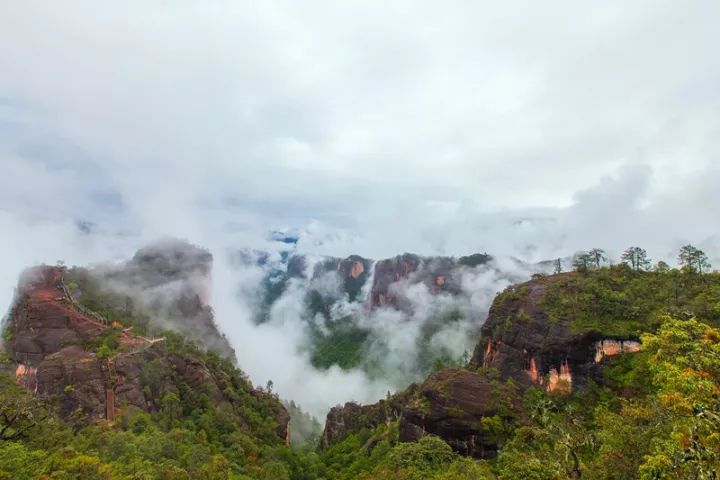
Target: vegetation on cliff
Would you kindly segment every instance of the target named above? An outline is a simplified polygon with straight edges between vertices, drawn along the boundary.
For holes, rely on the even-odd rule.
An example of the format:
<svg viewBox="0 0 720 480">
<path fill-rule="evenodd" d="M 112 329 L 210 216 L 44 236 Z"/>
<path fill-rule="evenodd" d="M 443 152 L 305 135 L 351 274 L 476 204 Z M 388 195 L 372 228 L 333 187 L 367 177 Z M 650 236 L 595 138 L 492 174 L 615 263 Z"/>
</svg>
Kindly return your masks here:
<svg viewBox="0 0 720 480">
<path fill-rule="evenodd" d="M 717 325 L 720 321 L 720 273 L 698 274 L 688 270 L 650 271 L 634 270 L 626 265 L 621 264 L 584 273 L 568 273 L 549 278 L 545 295 L 541 305 L 552 322 L 569 319 L 575 332 L 595 331 L 610 336 L 638 336 L 642 333 L 657 328 L 659 315 L 668 314 L 681 318 L 697 317 Z"/>
<path fill-rule="evenodd" d="M 97 309 L 109 325 L 89 341 L 80 341 L 71 348 L 87 352 L 81 361 L 97 359 L 107 364 L 106 376 L 110 384 L 99 388 L 111 388 L 114 381 L 125 389 L 138 390 L 140 401 L 133 404 L 120 402 L 115 405 L 114 420 L 90 421 L 85 404 L 70 412 L 65 407 L 77 393 L 77 385 L 65 384 L 68 377 L 60 370 L 61 394 L 37 397 L 5 373 L 0 378 L 0 479 L 89 479 L 282 478 L 287 477 L 288 463 L 281 458 L 295 455 L 286 444 L 287 413 L 275 395 L 253 387 L 244 374 L 230 360 L 187 340 L 177 333 L 162 329 L 150 322 L 142 311 L 127 307 L 127 299 L 99 289 L 75 270 L 73 278 L 83 304 Z M 126 358 L 138 375 L 139 385 L 117 378 L 111 359 Z M 142 337 L 128 337 L 130 331 L 164 339 L 148 344 L 137 352 L 132 343 L 118 341 Z M 30 316 L 36 307 L 23 303 L 27 294 L 21 293 L 19 304 Z M 7 356 L 3 360 L 4 371 L 15 370 L 15 363 Z M 17 323 L 11 320 L 5 328 L 11 330 Z M 50 298 L 51 302 L 67 302 L 59 298 Z M 53 355 L 64 355 L 65 349 Z"/>
<path fill-rule="evenodd" d="M 88 422 L 81 412 L 57 413 L 58 398 L 37 397 L 6 374 L 0 377 L 0 479 L 215 479 L 342 480 L 359 479 L 434 480 L 671 479 L 718 479 L 720 468 L 720 273 L 707 273 L 707 260 L 689 248 L 686 267 L 672 270 L 662 265 L 649 271 L 646 255 L 636 247 L 628 252 L 625 265 L 600 266 L 602 252 L 595 252 L 581 271 L 539 277 L 508 289 L 496 297 L 477 355 L 462 369 L 441 369 L 425 381 L 367 408 L 351 404 L 332 411 L 334 427 L 321 444 L 316 438 L 317 424 L 295 404 L 288 405 L 300 435 L 288 446 L 279 433 L 279 399 L 269 390 L 257 390 L 230 361 L 173 333 L 160 329 L 124 299 L 84 285 L 81 275 L 74 278 L 82 304 L 123 325 L 96 336 L 82 347 L 105 360 L 126 349 L 119 339 L 124 327 L 147 336 L 164 336 L 140 362 L 146 409 L 123 404 L 114 422 Z M 594 347 L 575 342 L 586 335 L 593 340 L 634 338 L 642 343 L 641 351 L 596 358 L 588 351 L 592 368 L 578 364 L 572 389 L 551 389 L 540 380 L 544 372 L 514 361 L 527 355 L 550 368 L 555 354 Z M 172 372 L 166 359 L 189 356 L 198 360 L 221 387 L 221 397 L 201 385 L 191 386 L 181 377 L 174 378 L 177 390 L 162 387 Z M 329 341 L 323 354 L 342 361 L 347 344 Z M 488 339 L 498 339 L 505 335 L 507 351 L 486 351 Z M 559 332 L 559 340 L 527 333 L 543 323 L 546 332 Z M 489 354 L 496 363 L 504 359 L 503 370 L 483 361 Z M 62 394 L 75 395 L 70 384 Z M 2 336 L 12 343 L 12 330 Z"/>
<path fill-rule="evenodd" d="M 538 277 L 528 283 L 510 287 L 495 299 L 485 334 L 493 338 L 499 330 L 518 345 L 533 345 L 539 354 L 547 347 L 550 353 L 574 348 L 585 349 L 594 369 L 577 371 L 578 378 L 571 392 L 564 390 L 549 392 L 542 384 L 523 389 L 521 411 L 510 423 L 505 419 L 493 439 L 499 448 L 496 456 L 474 462 L 483 472 L 446 478 L 526 479 L 716 479 L 720 473 L 720 315 L 720 274 L 702 273 L 699 268 L 668 269 L 663 266 L 646 271 L 643 253 L 635 249 L 628 265 L 592 266 L 583 271 Z M 634 338 L 642 342 L 641 352 L 621 354 L 593 360 L 595 338 Z M 366 478 L 423 478 L 422 468 L 390 466 L 392 446 L 385 456 L 364 468 L 375 475 Z M 447 397 L 461 398 L 457 394 L 438 390 L 429 397 L 414 397 L 408 408 L 424 418 L 425 426 Z M 373 433 L 363 429 L 364 434 L 356 432 L 330 447 L 332 451 L 358 451 L 358 441 L 373 438 Z M 470 367 L 493 383 L 501 372 L 483 367 L 482 356 Z M 523 364 L 511 363 L 511 377 L 530 378 L 532 373 Z M 443 423 L 462 422 L 464 412 L 445 409 Z M 550 344 L 544 332 L 560 332 L 560 345 Z M 538 336 L 526 331 L 538 323 L 544 324 Z M 587 336 L 593 341 L 586 345 L 573 343 Z M 355 468 L 355 460 L 341 464 L 347 469 Z M 450 442 L 454 435 L 445 429 L 444 438 Z M 478 344 L 481 351 L 486 349 L 487 337 Z M 448 475 L 450 461 L 445 462 L 443 472 Z M 515 347 L 508 345 L 507 360 Z M 456 424 L 472 429 L 469 422 Z M 482 428 L 477 428 L 474 435 L 482 435 Z M 482 418 L 489 424 L 492 417 Z"/>
</svg>

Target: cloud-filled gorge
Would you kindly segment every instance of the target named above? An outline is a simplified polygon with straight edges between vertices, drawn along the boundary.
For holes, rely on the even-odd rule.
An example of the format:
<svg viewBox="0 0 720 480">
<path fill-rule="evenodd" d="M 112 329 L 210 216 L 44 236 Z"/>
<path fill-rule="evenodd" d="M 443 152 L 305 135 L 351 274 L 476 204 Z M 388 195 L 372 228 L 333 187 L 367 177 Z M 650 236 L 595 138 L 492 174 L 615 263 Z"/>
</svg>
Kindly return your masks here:
<svg viewBox="0 0 720 480">
<path fill-rule="evenodd" d="M 579 250 L 604 247 L 613 261 L 631 244 L 645 248 L 653 259 L 675 264 L 678 247 L 691 242 L 706 251 L 714 265 L 720 264 L 720 119 L 719 2 L 626 1 L 586 5 L 573 1 L 537 4 L 506 2 L 401 3 L 353 2 L 218 2 L 211 8 L 194 1 L 173 4 L 127 1 L 99 6 L 97 2 L 0 2 L 0 311 L 10 307 L 19 272 L 35 263 L 91 265 L 126 262 L 137 249 L 168 235 L 208 249 L 214 257 L 209 300 L 218 323 L 233 345 L 239 364 L 259 386 L 272 379 L 276 391 L 318 415 L 337 402 L 374 400 L 418 377 L 437 358 L 455 358 L 470 350 L 493 296 L 510 283 L 529 277 L 538 261 L 569 257 Z M 485 251 L 495 260 L 479 266 L 457 266 L 445 280 L 412 274 L 389 283 L 383 304 L 372 290 L 374 265 L 404 252 L 456 258 Z M 319 268 L 328 256 L 344 259 L 353 253 L 370 259 L 362 286 L 348 284 L 337 268 Z M 288 244 L 267 235 L 276 230 L 299 234 L 292 253 L 305 257 L 304 265 L 286 278 Z M 342 347 L 343 369 L 333 362 Z M 268 252 L 262 262 L 251 252 Z"/>
<path fill-rule="evenodd" d="M 529 277 L 531 268 L 510 260 L 506 262 L 493 261 L 477 266 L 454 265 L 437 268 L 431 258 L 409 257 L 418 261 L 415 271 L 408 271 L 406 276 L 390 283 L 382 295 L 386 296 L 383 304 L 378 302 L 379 292 L 373 292 L 379 263 L 362 259 L 369 267 L 358 290 L 348 293 L 340 273 L 350 274 L 358 272 L 341 272 L 338 264 L 344 260 L 302 256 L 303 266 L 289 276 L 286 263 L 268 261 L 260 265 L 249 261 L 220 264 L 215 269 L 216 294 L 213 300 L 220 324 L 235 346 L 239 363 L 257 381 L 271 380 L 282 397 L 291 398 L 315 414 L 322 414 L 330 406 L 350 400 L 365 402 L 384 397 L 388 391 L 394 391 L 423 376 L 437 359 L 456 361 L 467 351 L 470 355 L 493 296 L 508 284 Z M 269 289 L 281 290 L 269 305 L 262 305 Z M 406 266 L 400 264 L 390 274 L 395 275 Z M 353 266 L 352 260 L 343 263 Z"/>
</svg>

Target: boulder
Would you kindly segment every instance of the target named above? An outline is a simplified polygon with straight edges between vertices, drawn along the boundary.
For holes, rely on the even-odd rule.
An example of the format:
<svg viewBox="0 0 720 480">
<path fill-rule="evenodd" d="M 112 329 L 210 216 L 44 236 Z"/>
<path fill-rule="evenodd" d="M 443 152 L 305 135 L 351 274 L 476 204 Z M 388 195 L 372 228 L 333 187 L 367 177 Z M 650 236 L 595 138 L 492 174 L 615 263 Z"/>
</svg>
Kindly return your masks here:
<svg viewBox="0 0 720 480">
<path fill-rule="evenodd" d="M 428 433 L 441 437 L 456 451 L 462 454 L 480 458 L 492 457 L 497 453 L 498 443 L 491 427 L 486 425 L 482 420 L 497 416 L 508 416 L 511 409 L 505 402 L 512 402 L 513 398 L 498 398 L 497 387 L 484 376 L 464 369 L 444 369 L 433 374 L 423 383 L 418 392 L 404 407 L 400 421 L 400 441 L 415 441 Z"/>
<path fill-rule="evenodd" d="M 98 420 L 105 418 L 105 408 L 107 383 L 105 374 L 97 355 L 85 351 L 75 344 L 45 357 L 37 368 L 37 390 L 38 394 L 60 399 L 60 413 L 66 417 L 79 409 L 86 418 Z"/>
</svg>

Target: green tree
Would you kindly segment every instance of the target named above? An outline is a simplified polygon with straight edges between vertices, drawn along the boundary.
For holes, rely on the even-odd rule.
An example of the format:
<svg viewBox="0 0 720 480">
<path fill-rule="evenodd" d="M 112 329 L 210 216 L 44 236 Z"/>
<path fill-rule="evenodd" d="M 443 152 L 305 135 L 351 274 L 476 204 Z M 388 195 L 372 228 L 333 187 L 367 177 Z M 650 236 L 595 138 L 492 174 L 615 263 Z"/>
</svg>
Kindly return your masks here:
<svg viewBox="0 0 720 480">
<path fill-rule="evenodd" d="M 406 470 L 414 473 L 406 478 L 414 478 L 423 479 L 441 470 L 455 459 L 456 455 L 452 450 L 448 444 L 438 437 L 430 435 L 421 438 L 418 442 L 410 443 L 402 443 L 396 446 L 390 453 L 388 459 L 388 464 L 396 470 Z"/>
<path fill-rule="evenodd" d="M 27 479 L 36 478 L 41 471 L 42 463 L 47 455 L 45 451 L 31 451 L 26 446 L 21 443 L 11 441 L 0 444 L 0 480 Z"/>
<path fill-rule="evenodd" d="M 654 451 L 639 468 L 640 477 L 644 480 L 667 478 L 708 480 L 717 479 L 720 472 L 720 331 L 696 320 L 678 320 L 667 317 L 657 334 L 643 335 L 643 344 L 651 353 L 650 365 L 654 383 L 658 389 L 658 399 L 664 411 L 664 416 L 670 430 L 669 434 L 656 439 L 657 444 Z"/>
<path fill-rule="evenodd" d="M 182 404 L 176 393 L 172 392 L 168 392 L 163 397 L 161 401 L 161 411 L 168 429 L 172 428 L 182 417 Z"/>
<path fill-rule="evenodd" d="M 51 416 L 51 411 L 44 403 L 16 384 L 13 379 L 3 374 L 0 378 L 0 441 L 17 440 L 28 437 L 47 419 Z"/>
<path fill-rule="evenodd" d="M 587 252 L 579 252 L 574 256 L 572 265 L 576 271 L 581 272 L 585 272 L 589 271 L 593 263 L 593 259 L 591 255 Z"/>
<path fill-rule="evenodd" d="M 571 405 L 563 405 L 538 390 L 530 390 L 527 394 L 525 400 L 526 407 L 531 423 L 516 430 L 514 438 L 505 446 L 498 460 L 501 479 L 525 478 L 530 479 L 580 479 L 586 467 L 582 459 L 590 454 L 595 444 L 594 434 L 588 429 L 587 420 L 576 406 Z"/>
<path fill-rule="evenodd" d="M 595 268 L 599 269 L 602 263 L 606 262 L 607 258 L 603 249 L 593 248 L 588 253 L 592 264 Z"/>
<path fill-rule="evenodd" d="M 662 261 L 658 261 L 656 265 L 654 270 L 659 273 L 667 273 L 671 269 L 669 265 L 665 262 L 661 260 Z"/>
<path fill-rule="evenodd" d="M 50 478 L 54 480 L 111 480 L 113 476 L 112 466 L 104 463 L 96 456 L 79 453 L 71 448 L 65 448 L 52 455 L 48 460 L 47 472 L 52 474 Z"/>
<path fill-rule="evenodd" d="M 710 269 L 711 265 L 705 252 L 689 244 L 684 246 L 680 249 L 679 258 L 678 256 L 679 263 L 694 272 L 702 274 Z"/>
<path fill-rule="evenodd" d="M 636 271 L 647 270 L 649 269 L 651 262 L 647 255 L 647 252 L 643 249 L 639 247 L 630 247 L 624 251 L 621 257 L 622 262 L 626 264 Z"/>
</svg>

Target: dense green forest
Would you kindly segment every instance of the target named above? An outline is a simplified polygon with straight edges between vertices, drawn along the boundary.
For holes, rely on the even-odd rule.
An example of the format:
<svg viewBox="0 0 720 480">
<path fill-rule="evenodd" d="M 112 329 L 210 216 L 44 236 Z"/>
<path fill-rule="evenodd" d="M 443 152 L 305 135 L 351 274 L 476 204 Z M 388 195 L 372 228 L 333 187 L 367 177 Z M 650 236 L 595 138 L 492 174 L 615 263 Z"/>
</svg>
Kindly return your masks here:
<svg viewBox="0 0 720 480">
<path fill-rule="evenodd" d="M 293 448 L 261 441 L 199 404 L 193 405 L 188 399 L 166 398 L 157 413 L 128 412 L 113 426 L 99 424 L 83 426 L 58 419 L 49 406 L 4 377 L 0 398 L 1 412 L 0 478 L 103 479 L 180 479 L 191 478 L 216 479 L 382 479 L 548 479 L 587 478 L 598 479 L 714 478 L 720 461 L 720 384 L 720 331 L 696 320 L 679 320 L 666 317 L 657 333 L 644 335 L 644 353 L 615 359 L 606 371 L 613 388 L 594 386 L 572 395 L 553 395 L 534 389 L 523 394 L 523 425 L 503 433 L 506 442 L 500 455 L 494 460 L 476 461 L 455 454 L 440 438 L 428 436 L 416 443 L 398 443 L 396 424 L 382 425 L 375 430 L 362 430 L 318 453 L 308 446 Z M 631 395 L 619 395 L 622 390 L 632 391 Z"/>
<path fill-rule="evenodd" d="M 573 329 L 641 339 L 642 351 L 609 357 L 603 364 L 601 380 L 590 381 L 570 393 L 550 392 L 534 387 L 524 389 L 511 380 L 501 382 L 490 368 L 478 372 L 494 380 L 513 407 L 503 418 L 484 418 L 482 427 L 496 438 L 500 448 L 497 456 L 480 460 L 458 455 L 439 437 L 427 436 L 413 443 L 399 442 L 397 418 L 351 432 L 342 440 L 321 448 L 310 427 L 304 439 L 286 445 L 277 437 L 272 412 L 272 391 L 261 397 L 251 395 L 249 382 L 238 368 L 213 353 L 205 352 L 176 334 L 151 328 L 141 316 L 133 317 L 121 308 L 120 301 L 96 292 L 85 297 L 86 304 L 108 316 L 136 326 L 146 335 L 166 335 L 161 354 L 192 352 L 225 380 L 226 395 L 237 397 L 243 412 L 227 412 L 201 392 L 185 390 L 159 397 L 150 412 L 127 408 L 114 424 L 87 421 L 79 417 L 59 418 L 50 399 L 40 399 L 15 384 L 9 374 L 0 377 L 0 479 L 192 479 L 339 480 L 344 479 L 449 480 L 492 479 L 501 480 L 606 479 L 717 479 L 720 475 L 720 318 L 720 276 L 691 258 L 681 270 L 661 264 L 652 268 L 639 257 L 627 257 L 622 265 L 603 266 L 590 257 L 576 261 L 577 273 L 552 275 L 540 304 L 551 322 L 570 317 Z M 105 357 L 122 348 L 109 332 L 92 349 Z M 151 362 L 143 366 L 147 389 L 152 390 L 157 374 Z M 511 287 L 497 297 L 496 302 L 524 295 L 523 286 Z M 325 354 L 337 356 L 334 346 L 344 351 L 343 343 L 329 342 Z M 296 416 L 304 414 L 294 403 L 289 410 Z"/>
</svg>

